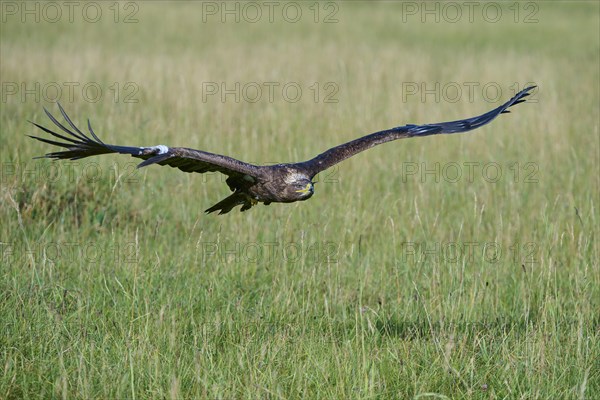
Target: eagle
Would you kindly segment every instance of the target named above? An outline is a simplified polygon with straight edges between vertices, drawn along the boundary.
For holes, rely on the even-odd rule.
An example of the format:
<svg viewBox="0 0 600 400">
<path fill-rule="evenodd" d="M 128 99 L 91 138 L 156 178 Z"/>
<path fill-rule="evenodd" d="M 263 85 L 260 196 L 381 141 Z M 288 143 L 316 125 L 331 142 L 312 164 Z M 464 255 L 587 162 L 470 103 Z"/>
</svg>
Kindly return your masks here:
<svg viewBox="0 0 600 400">
<path fill-rule="evenodd" d="M 143 160 L 137 167 L 139 168 L 155 164 L 163 166 L 169 166 L 190 173 L 219 172 L 227 176 L 226 182 L 232 194 L 206 210 L 206 213 L 226 214 L 237 206 L 241 206 L 241 212 L 245 211 L 260 202 L 266 205 L 273 203 L 290 203 L 310 199 L 314 193 L 314 185 L 313 178 L 319 173 L 348 158 L 377 145 L 400 139 L 442 134 L 450 134 L 471 131 L 491 122 L 499 115 L 510 112 L 509 108 L 524 101 L 535 86 L 530 86 L 519 92 L 506 103 L 480 116 L 454 121 L 420 125 L 410 124 L 372 133 L 332 148 L 307 161 L 260 166 L 244 162 L 227 156 L 189 148 L 160 145 L 148 147 L 137 147 L 106 144 L 95 133 L 88 118 L 87 125 L 89 136 L 76 126 L 58 102 L 57 104 L 67 126 L 56 119 L 48 110 L 44 108 L 46 115 L 60 131 L 47 128 L 37 123 L 30 121 L 33 125 L 55 138 L 49 138 L 27 135 L 32 138 L 48 144 L 64 148 L 67 150 L 48 153 L 37 158 L 64 159 L 75 160 L 97 155 L 114 153 L 127 154 Z"/>
</svg>

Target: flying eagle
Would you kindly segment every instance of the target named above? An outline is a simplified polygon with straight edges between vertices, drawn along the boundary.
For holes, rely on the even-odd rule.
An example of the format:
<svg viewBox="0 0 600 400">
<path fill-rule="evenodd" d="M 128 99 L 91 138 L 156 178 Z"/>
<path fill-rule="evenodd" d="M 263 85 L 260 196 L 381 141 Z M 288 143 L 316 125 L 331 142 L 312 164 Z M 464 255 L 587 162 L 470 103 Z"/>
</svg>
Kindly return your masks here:
<svg viewBox="0 0 600 400">
<path fill-rule="evenodd" d="M 269 205 L 274 202 L 288 203 L 307 200 L 313 195 L 315 175 L 356 154 L 380 144 L 399 139 L 440 134 L 449 134 L 469 131 L 480 127 L 490 122 L 502 113 L 509 113 L 508 107 L 524 102 L 529 93 L 536 86 L 530 86 L 521 91 L 506 103 L 482 115 L 462 120 L 422 125 L 407 125 L 376 132 L 332 148 L 307 161 L 302 162 L 260 166 L 251 164 L 226 156 L 188 148 L 161 145 L 149 147 L 132 147 L 106 144 L 95 134 L 88 119 L 88 128 L 91 138 L 80 130 L 72 121 L 62 107 L 58 104 L 61 113 L 69 127 L 65 126 L 44 108 L 48 118 L 65 133 L 57 133 L 32 121 L 33 125 L 60 140 L 60 141 L 27 135 L 40 141 L 68 149 L 64 151 L 53 152 L 37 158 L 68 159 L 75 160 L 96 155 L 113 153 L 126 154 L 145 160 L 139 164 L 138 168 L 154 164 L 170 166 L 191 173 L 219 172 L 227 175 L 226 182 L 233 194 L 204 211 L 209 214 L 218 210 L 220 215 L 230 212 L 234 207 L 241 205 L 241 211 L 246 211 L 259 202 Z"/>
</svg>

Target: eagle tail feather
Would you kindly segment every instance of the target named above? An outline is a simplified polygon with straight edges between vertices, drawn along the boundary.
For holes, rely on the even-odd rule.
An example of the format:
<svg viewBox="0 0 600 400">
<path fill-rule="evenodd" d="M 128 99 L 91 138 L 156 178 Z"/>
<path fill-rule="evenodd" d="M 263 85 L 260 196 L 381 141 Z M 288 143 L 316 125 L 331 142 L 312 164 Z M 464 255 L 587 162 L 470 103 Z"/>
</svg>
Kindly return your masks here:
<svg viewBox="0 0 600 400">
<path fill-rule="evenodd" d="M 218 215 L 229 213 L 235 206 L 242 205 L 241 211 L 246 211 L 252 207 L 252 203 L 248 200 L 247 195 L 240 192 L 236 192 L 234 193 L 206 210 L 205 209 L 205 213 L 209 214 L 216 211 L 219 211 Z"/>
</svg>

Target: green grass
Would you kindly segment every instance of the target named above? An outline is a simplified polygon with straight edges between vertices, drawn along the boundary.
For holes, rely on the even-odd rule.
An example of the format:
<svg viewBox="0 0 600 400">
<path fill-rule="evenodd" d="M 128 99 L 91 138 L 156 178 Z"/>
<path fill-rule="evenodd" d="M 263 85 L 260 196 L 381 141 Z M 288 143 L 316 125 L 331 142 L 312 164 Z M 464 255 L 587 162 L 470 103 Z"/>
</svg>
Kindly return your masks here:
<svg viewBox="0 0 600 400">
<path fill-rule="evenodd" d="M 219 22 L 218 16 L 202 23 L 201 3 L 138 3 L 137 24 L 114 23 L 110 3 L 102 3 L 104 19 L 92 25 L 76 15 L 74 23 L 23 22 L 9 15 L 2 24 L 0 41 L 3 96 L 0 114 L 1 193 L 0 344 L 0 398 L 391 398 L 592 399 L 600 396 L 599 143 L 599 7 L 596 3 L 565 4 L 536 3 L 538 23 L 523 24 L 524 2 L 518 24 L 507 18 L 493 25 L 476 16 L 475 22 L 437 23 L 403 15 L 401 3 L 340 3 L 336 24 L 312 23 L 311 3 L 301 3 L 305 18 L 293 25 L 276 16 L 274 23 Z M 129 145 L 163 144 L 199 148 L 258 163 L 300 161 L 341 142 L 389 126 L 457 119 L 484 112 L 514 94 L 513 84 L 537 83 L 535 99 L 474 133 L 394 142 L 362 153 L 321 176 L 314 197 L 303 203 L 254 207 L 248 212 L 206 216 L 203 211 L 229 193 L 220 175 L 187 175 L 168 168 L 133 169 L 132 159 L 110 155 L 66 165 L 31 158 L 53 150 L 24 136 L 37 132 L 26 120 L 47 123 L 42 106 L 56 113 L 51 93 L 23 94 L 21 84 L 34 89 L 36 84 L 78 82 L 72 99 L 64 92 L 60 102 L 82 127 L 88 117 L 105 142 Z M 297 82 L 304 91 L 298 103 L 286 102 L 277 90 L 273 102 L 220 101 L 218 95 L 202 99 L 204 83 Z M 457 102 L 405 95 L 403 83 L 442 83 L 479 82 L 472 102 L 464 92 Z M 492 104 L 482 96 L 481 85 L 492 82 L 502 87 L 502 97 Z M 80 89 L 92 81 L 104 90 L 99 102 L 87 102 Z M 440 164 L 437 182 L 433 175 L 409 175 L 407 167 L 433 168 Z M 337 84 L 336 103 L 324 103 L 326 82 Z M 490 162 L 504 173 L 496 181 L 483 173 Z M 134 83 L 136 103 L 125 103 L 126 83 Z M 459 165 L 463 175 L 452 183 L 453 171 L 440 168 Z M 321 92 L 316 103 L 310 88 L 317 81 Z M 473 179 L 467 179 L 467 165 L 473 165 Z M 122 92 L 115 103 L 115 82 Z M 322 2 L 320 18 L 329 10 Z"/>
</svg>

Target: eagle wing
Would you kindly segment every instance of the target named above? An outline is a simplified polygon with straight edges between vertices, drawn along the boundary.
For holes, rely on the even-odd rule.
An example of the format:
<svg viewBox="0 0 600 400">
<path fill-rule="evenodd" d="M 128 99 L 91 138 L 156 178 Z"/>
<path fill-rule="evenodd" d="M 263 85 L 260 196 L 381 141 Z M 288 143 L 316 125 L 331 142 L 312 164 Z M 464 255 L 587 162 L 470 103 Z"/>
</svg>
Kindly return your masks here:
<svg viewBox="0 0 600 400">
<path fill-rule="evenodd" d="M 145 160 L 137 166 L 140 168 L 151 164 L 166 165 L 187 172 L 203 173 L 208 172 L 220 172 L 229 176 L 241 176 L 248 175 L 257 179 L 262 177 L 262 172 L 260 167 L 229 157 L 193 149 L 177 147 L 168 147 L 163 145 L 148 147 L 139 147 L 121 146 L 106 144 L 100 140 L 93 130 L 88 119 L 88 128 L 91 138 L 80 130 L 71 120 L 59 103 L 60 112 L 69 126 L 67 127 L 58 121 L 49 111 L 43 108 L 49 119 L 65 133 L 58 133 L 36 123 L 29 121 L 35 126 L 58 139 L 53 140 L 36 136 L 29 136 L 40 141 L 68 149 L 64 151 L 54 152 L 36 158 L 68 159 L 75 160 L 91 156 L 112 153 L 126 154 Z"/>
<path fill-rule="evenodd" d="M 517 104 L 524 102 L 526 97 L 535 86 L 530 86 L 517 93 L 512 99 L 497 108 L 479 116 L 455 121 L 421 125 L 407 125 L 373 133 L 332 148 L 308 161 L 301 163 L 310 174 L 311 178 L 318 173 L 358 153 L 366 150 L 380 144 L 399 139 L 440 134 L 447 134 L 465 132 L 478 128 L 490 122 L 502 113 L 509 113 L 508 108 Z"/>
</svg>

